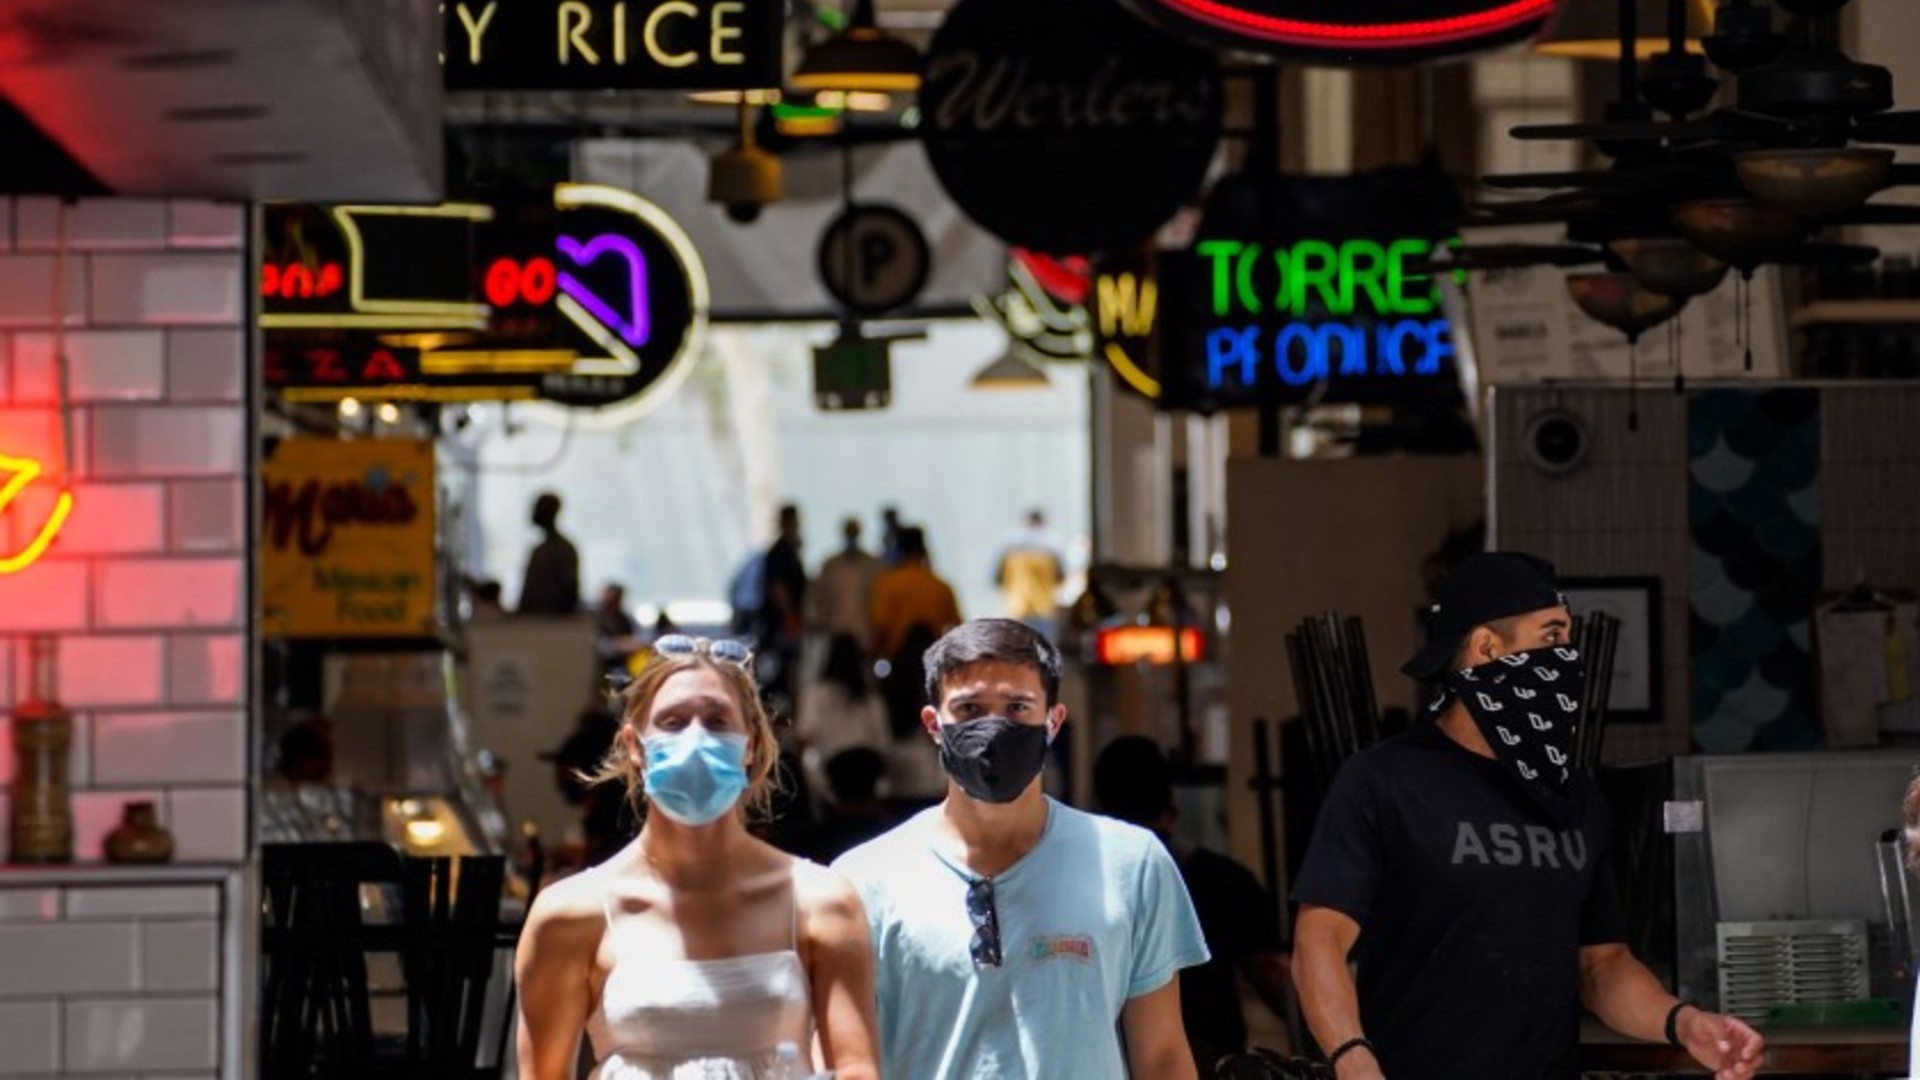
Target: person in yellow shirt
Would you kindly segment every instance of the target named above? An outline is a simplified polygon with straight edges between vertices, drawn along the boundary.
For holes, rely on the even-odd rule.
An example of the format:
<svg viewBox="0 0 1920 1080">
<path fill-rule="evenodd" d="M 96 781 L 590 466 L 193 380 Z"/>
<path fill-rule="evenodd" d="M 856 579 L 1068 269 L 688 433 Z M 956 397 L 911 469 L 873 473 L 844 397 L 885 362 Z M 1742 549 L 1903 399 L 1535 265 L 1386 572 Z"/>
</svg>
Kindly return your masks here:
<svg viewBox="0 0 1920 1080">
<path fill-rule="evenodd" d="M 1051 638 L 1058 609 L 1058 593 L 1065 575 L 1058 541 L 1046 530 L 1043 511 L 1036 509 L 1028 512 L 1023 526 L 1012 531 L 1002 542 L 996 570 L 996 583 L 1002 591 L 1006 616 L 1022 622 Z"/>
</svg>

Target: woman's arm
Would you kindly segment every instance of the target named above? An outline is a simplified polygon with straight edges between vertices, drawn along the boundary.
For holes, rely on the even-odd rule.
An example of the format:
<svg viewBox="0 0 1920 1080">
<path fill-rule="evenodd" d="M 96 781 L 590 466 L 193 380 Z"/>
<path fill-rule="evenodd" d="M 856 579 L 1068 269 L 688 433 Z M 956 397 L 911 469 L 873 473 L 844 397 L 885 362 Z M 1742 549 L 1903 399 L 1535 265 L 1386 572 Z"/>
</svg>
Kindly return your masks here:
<svg viewBox="0 0 1920 1080">
<path fill-rule="evenodd" d="M 525 1080 L 574 1080 L 576 1051 L 592 1004 L 591 972 L 593 959 L 605 921 L 596 906 L 580 912 L 567 902 L 570 891 L 557 885 L 538 895 L 520 936 L 515 958 L 516 998 L 519 1016 L 517 1043 L 519 1076 Z"/>
<path fill-rule="evenodd" d="M 836 1080 L 876 1080 L 880 1077 L 876 1012 L 874 962 L 869 925 L 858 892 L 844 878 L 823 869 L 803 865 L 796 881 L 804 881 L 802 906 L 807 965 L 824 1064 L 835 1073 Z"/>
</svg>

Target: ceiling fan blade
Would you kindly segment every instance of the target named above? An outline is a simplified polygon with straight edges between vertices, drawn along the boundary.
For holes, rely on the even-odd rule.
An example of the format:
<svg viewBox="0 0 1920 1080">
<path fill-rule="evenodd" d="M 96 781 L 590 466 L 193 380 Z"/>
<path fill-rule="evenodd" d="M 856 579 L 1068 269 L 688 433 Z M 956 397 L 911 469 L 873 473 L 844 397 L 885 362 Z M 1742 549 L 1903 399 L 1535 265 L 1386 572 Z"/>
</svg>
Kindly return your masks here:
<svg viewBox="0 0 1920 1080">
<path fill-rule="evenodd" d="M 1522 140 L 1644 140 L 1653 141 L 1669 138 L 1675 126 L 1669 123 L 1647 121 L 1643 122 L 1584 122 L 1519 125 L 1509 129 L 1509 136 Z"/>
<path fill-rule="evenodd" d="M 1889 226 L 1920 225 L 1920 205 L 1883 204 L 1879 205 L 1870 204 L 1830 219 L 1821 219 L 1825 224 L 1848 225 L 1874 225 Z"/>
<path fill-rule="evenodd" d="M 1487 175 L 1480 181 L 1488 187 L 1505 190 L 1541 188 L 1575 188 L 1619 190 L 1651 190 L 1661 186 L 1674 175 L 1669 172 L 1653 172 L 1641 169 L 1629 170 L 1595 170 L 1501 174 Z"/>
<path fill-rule="evenodd" d="M 1853 127 L 1853 137 L 1859 141 L 1900 145 L 1920 145 L 1920 110 L 1908 110 L 1870 114 L 1856 117 Z"/>
<path fill-rule="evenodd" d="M 1870 264 L 1879 258 L 1880 250 L 1872 246 L 1832 243 L 1807 243 L 1791 253 L 1773 261 L 1783 265 L 1815 266 L 1858 265 Z"/>
<path fill-rule="evenodd" d="M 1597 249 L 1565 244 L 1487 244 L 1465 246 L 1451 250 L 1449 259 L 1436 260 L 1432 259 L 1408 263 L 1405 269 L 1410 274 L 1440 274 L 1460 270 L 1472 272 L 1521 268 L 1537 266 L 1570 267 L 1596 263 L 1604 260 L 1604 254 Z"/>
</svg>

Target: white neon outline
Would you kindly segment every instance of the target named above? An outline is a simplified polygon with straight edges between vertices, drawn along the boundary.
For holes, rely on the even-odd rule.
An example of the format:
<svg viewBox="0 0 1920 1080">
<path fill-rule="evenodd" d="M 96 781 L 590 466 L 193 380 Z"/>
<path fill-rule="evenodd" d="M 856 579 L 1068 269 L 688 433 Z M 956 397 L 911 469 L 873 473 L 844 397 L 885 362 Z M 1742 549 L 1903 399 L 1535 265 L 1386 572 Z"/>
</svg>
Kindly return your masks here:
<svg viewBox="0 0 1920 1080">
<path fill-rule="evenodd" d="M 605 430 L 621 427 L 642 419 L 684 383 L 704 345 L 708 324 L 710 297 L 706 272 L 691 239 L 673 218 L 656 205 L 631 192 L 604 184 L 557 184 L 554 195 L 555 209 L 599 207 L 626 213 L 654 230 L 679 259 L 687 279 L 691 318 L 680 347 L 654 384 L 633 398 L 601 408 L 562 405 L 544 400 L 527 402 L 519 412 L 551 426 Z M 610 357 L 576 361 L 575 374 L 630 374 L 639 370 L 639 357 L 610 331 L 573 303 L 572 310 L 556 305 L 595 342 L 607 346 L 609 338 L 618 348 L 609 347 Z M 623 350 L 634 366 L 617 372 L 587 366 L 620 363 Z"/>
<path fill-rule="evenodd" d="M 455 203 L 432 206 L 388 206 L 357 204 L 342 205 L 331 208 L 331 214 L 347 240 L 350 263 L 350 308 L 359 313 L 402 313 L 428 316 L 477 317 L 483 327 L 491 310 L 485 304 L 466 302 L 367 300 L 364 295 L 364 243 L 354 216 L 426 217 L 460 219 L 473 223 L 491 221 L 495 216 L 492 208 L 484 205 Z"/>
</svg>

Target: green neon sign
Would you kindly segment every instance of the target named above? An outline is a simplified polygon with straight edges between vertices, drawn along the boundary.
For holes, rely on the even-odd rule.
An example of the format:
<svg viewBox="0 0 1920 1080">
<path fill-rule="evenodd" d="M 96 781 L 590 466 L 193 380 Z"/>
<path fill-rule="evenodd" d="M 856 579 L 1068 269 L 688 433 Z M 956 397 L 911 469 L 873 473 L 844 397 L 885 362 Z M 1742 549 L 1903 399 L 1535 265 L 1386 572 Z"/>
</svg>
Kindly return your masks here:
<svg viewBox="0 0 1920 1080">
<path fill-rule="evenodd" d="M 1407 273 L 1407 264 L 1428 259 L 1434 245 L 1427 239 L 1404 239 L 1385 242 L 1357 238 L 1336 244 L 1321 240 L 1305 240 L 1283 247 L 1226 239 L 1199 240 L 1194 251 L 1210 265 L 1211 306 L 1215 316 L 1276 314 L 1300 316 L 1314 310 L 1336 319 L 1360 314 L 1415 318 L 1433 314 L 1439 307 L 1438 291 L 1430 275 Z"/>
</svg>

